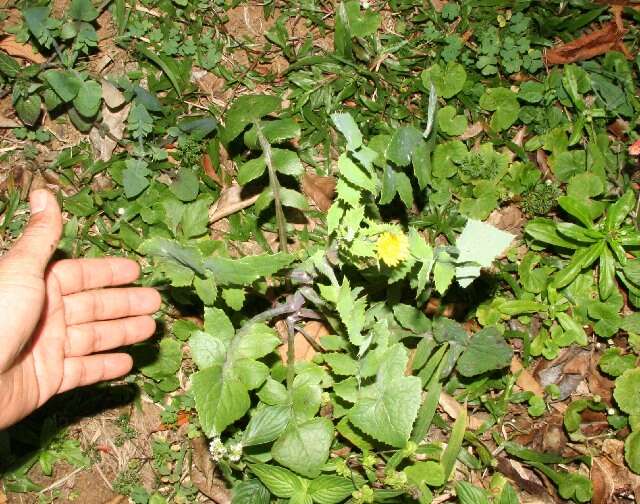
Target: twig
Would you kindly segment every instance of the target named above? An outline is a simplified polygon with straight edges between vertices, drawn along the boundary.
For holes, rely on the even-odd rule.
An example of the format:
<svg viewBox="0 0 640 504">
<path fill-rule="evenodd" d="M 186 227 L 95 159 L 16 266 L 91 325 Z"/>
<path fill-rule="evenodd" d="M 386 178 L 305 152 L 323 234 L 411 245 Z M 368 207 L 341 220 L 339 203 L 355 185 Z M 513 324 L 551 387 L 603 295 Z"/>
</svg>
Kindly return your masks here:
<svg viewBox="0 0 640 504">
<path fill-rule="evenodd" d="M 288 249 L 287 244 L 286 223 L 280 197 L 280 186 L 272 160 L 272 153 L 270 144 L 264 135 L 261 123 L 258 119 L 255 124 L 258 139 L 261 146 L 268 170 L 270 184 L 274 199 L 276 220 L 277 224 L 279 239 L 279 245 L 282 252 L 287 253 Z"/>
<path fill-rule="evenodd" d="M 217 210 L 210 216 L 209 221 L 210 224 L 229 216 L 252 205 L 256 202 L 260 195 L 259 194 L 247 199 L 233 204 L 228 206 L 220 211 Z"/>
<path fill-rule="evenodd" d="M 56 488 L 60 486 L 70 479 L 74 476 L 81 471 L 85 469 L 84 467 L 79 467 L 64 477 L 58 480 L 42 490 L 37 493 L 41 494 L 41 495 L 48 491 Z"/>
</svg>

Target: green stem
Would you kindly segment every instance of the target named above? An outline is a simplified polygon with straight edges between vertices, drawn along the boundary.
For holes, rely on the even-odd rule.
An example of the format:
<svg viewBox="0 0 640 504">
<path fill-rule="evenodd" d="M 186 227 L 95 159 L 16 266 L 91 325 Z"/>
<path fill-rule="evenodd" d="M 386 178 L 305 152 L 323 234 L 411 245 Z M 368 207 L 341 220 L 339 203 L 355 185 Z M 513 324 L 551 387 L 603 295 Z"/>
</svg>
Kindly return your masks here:
<svg viewBox="0 0 640 504">
<path fill-rule="evenodd" d="M 282 252 L 287 253 L 288 250 L 287 243 L 286 222 L 280 198 L 280 186 L 272 160 L 272 153 L 270 144 L 264 135 L 260 121 L 256 121 L 255 125 L 257 136 L 263 152 L 268 171 L 270 184 L 274 199 L 276 220 L 279 238 L 279 247 Z"/>
</svg>

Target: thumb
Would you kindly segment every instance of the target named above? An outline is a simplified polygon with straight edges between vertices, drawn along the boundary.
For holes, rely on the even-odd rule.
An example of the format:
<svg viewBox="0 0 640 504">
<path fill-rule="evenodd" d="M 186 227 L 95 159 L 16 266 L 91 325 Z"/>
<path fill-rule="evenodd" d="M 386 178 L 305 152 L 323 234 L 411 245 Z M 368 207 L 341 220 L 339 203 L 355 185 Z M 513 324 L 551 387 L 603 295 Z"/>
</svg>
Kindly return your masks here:
<svg viewBox="0 0 640 504">
<path fill-rule="evenodd" d="M 56 248 L 62 232 L 62 222 L 61 211 L 53 194 L 45 189 L 34 190 L 30 195 L 30 201 L 31 217 L 21 237 L 5 256 L 6 263 L 10 263 L 12 269 L 19 268 L 26 274 L 43 278 L 46 268 Z"/>
</svg>

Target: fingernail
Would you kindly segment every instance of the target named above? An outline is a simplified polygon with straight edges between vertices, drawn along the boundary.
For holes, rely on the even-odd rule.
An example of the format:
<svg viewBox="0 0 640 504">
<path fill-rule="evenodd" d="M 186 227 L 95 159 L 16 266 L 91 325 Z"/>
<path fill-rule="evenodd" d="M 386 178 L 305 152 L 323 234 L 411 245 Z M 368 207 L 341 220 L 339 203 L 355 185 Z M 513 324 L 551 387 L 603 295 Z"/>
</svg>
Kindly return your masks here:
<svg viewBox="0 0 640 504">
<path fill-rule="evenodd" d="M 30 207 L 32 215 L 40 212 L 44 211 L 47 205 L 48 194 L 45 190 L 37 190 L 30 193 Z"/>
</svg>

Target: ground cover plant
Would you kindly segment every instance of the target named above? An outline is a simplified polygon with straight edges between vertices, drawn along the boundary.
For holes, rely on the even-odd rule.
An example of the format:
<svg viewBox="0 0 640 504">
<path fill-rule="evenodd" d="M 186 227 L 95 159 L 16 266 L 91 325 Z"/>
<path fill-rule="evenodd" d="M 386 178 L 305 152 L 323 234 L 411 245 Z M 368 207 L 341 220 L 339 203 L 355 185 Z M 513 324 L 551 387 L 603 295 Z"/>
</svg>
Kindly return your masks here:
<svg viewBox="0 0 640 504">
<path fill-rule="evenodd" d="M 25 225 L 29 188 L 47 186 L 58 195 L 67 218 L 59 256 L 126 255 L 143 265 L 142 284 L 158 287 L 164 300 L 155 339 L 129 349 L 137 365 L 133 373 L 119 382 L 67 393 L 0 435 L 0 502 L 271 503 L 402 503 L 618 502 L 640 497 L 640 235 L 638 224 L 639 11 L 634 1 L 441 0 L 253 2 L 216 0 L 105 0 L 10 2 L 0 7 L 0 75 L 1 245 L 6 250 Z"/>
</svg>

